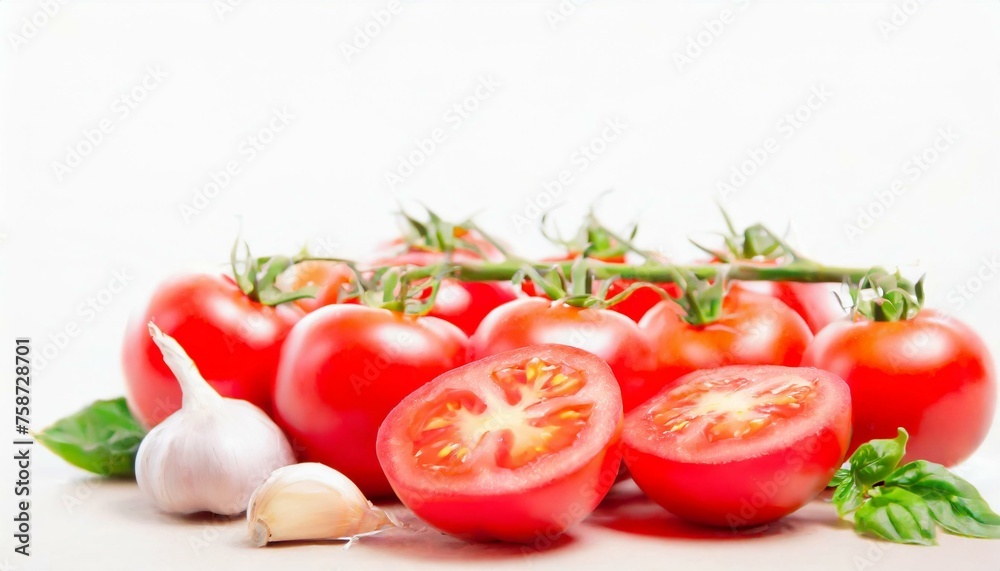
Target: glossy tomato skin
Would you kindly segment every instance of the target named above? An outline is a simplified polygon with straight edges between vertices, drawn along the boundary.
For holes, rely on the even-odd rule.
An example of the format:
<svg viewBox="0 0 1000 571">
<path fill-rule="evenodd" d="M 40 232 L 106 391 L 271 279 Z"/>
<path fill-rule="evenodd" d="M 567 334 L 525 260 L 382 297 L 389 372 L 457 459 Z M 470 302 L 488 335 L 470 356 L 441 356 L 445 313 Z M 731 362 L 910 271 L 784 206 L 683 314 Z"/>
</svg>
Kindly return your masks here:
<svg viewBox="0 0 1000 571">
<path fill-rule="evenodd" d="M 323 463 L 345 474 L 369 497 L 391 496 L 392 491 L 379 465 L 375 452 L 375 443 L 378 427 L 390 410 L 411 392 L 437 376 L 467 362 L 468 338 L 454 325 L 432 317 L 420 317 L 359 305 L 338 304 L 321 308 L 309 314 L 292 330 L 283 348 L 274 390 L 274 417 L 287 434 L 301 461 Z"/>
<path fill-rule="evenodd" d="M 679 452 L 671 446 L 657 443 L 657 436 L 651 433 L 644 418 L 651 407 L 667 389 L 626 416 L 623 440 L 623 457 L 634 481 L 648 497 L 675 515 L 700 524 L 735 529 L 768 523 L 794 512 L 822 492 L 844 459 L 850 437 L 851 424 L 849 391 L 843 381 L 824 371 L 800 368 L 805 374 L 820 377 L 826 402 L 822 416 L 810 422 L 810 426 L 786 436 L 776 427 L 772 434 L 774 443 L 765 442 L 749 453 L 741 453 L 739 445 L 730 454 L 705 460 L 695 451 Z M 733 366 L 693 373 L 679 380 L 678 387 L 689 381 L 698 382 L 696 378 L 728 371 L 735 376 L 761 374 L 752 371 L 786 369 L 782 367 L 755 367 Z"/>
<path fill-rule="evenodd" d="M 577 470 L 554 479 L 537 487 L 481 497 L 463 494 L 450 495 L 444 483 L 441 491 L 430 495 L 426 492 L 409 489 L 404 481 L 396 481 L 393 485 L 398 497 L 424 521 L 441 531 L 469 541 L 500 541 L 529 544 L 535 543 L 546 544 L 594 511 L 616 481 L 621 463 L 620 432 L 614 438 L 603 451 Z"/>
<path fill-rule="evenodd" d="M 699 326 L 688 324 L 682 317 L 682 310 L 676 303 L 669 301 L 662 302 L 649 311 L 640 322 L 640 327 L 651 341 L 656 352 L 657 370 L 646 385 L 635 388 L 634 401 L 643 402 L 684 375 L 697 370 L 734 365 L 769 365 L 798 366 L 807 347 L 812 340 L 812 334 L 801 317 L 776 298 L 740 289 L 734 288 L 725 296 L 721 317 L 713 323 Z"/>
<path fill-rule="evenodd" d="M 449 372 L 414 392 L 389 414 L 379 432 L 378 455 L 394 490 L 403 503 L 422 519 L 439 530 L 470 541 L 504 541 L 545 545 L 592 512 L 614 484 L 621 461 L 620 441 L 622 416 L 620 392 L 608 366 L 594 355 L 572 347 L 556 345 L 537 345 L 488 357 Z M 507 364 L 520 362 L 533 357 L 541 357 L 550 362 L 566 363 L 585 373 L 595 407 L 593 430 L 580 435 L 572 447 L 521 469 L 526 474 L 512 482 L 490 483 L 491 472 L 506 471 L 494 465 L 474 467 L 468 475 L 426 472 L 416 468 L 412 454 L 413 444 L 408 433 L 417 412 L 447 389 L 458 389 L 483 395 L 492 391 L 483 385 L 490 382 L 490 372 Z"/>
<path fill-rule="evenodd" d="M 510 283 L 497 281 L 465 282 L 449 279 L 443 279 L 434 304 L 428 315 L 442 319 L 459 327 L 465 334 L 470 336 L 475 332 L 483 318 L 497 307 L 516 298 L 515 292 Z M 425 266 L 441 262 L 444 258 L 442 254 L 433 252 L 416 251 L 378 260 L 374 265 L 409 265 Z M 465 251 L 456 251 L 452 260 L 461 263 L 479 262 L 482 260 Z"/>
<path fill-rule="evenodd" d="M 161 353 L 150 337 L 147 325 L 151 320 L 166 334 L 175 338 L 191 357 L 204 377 L 222 396 L 247 400 L 266 411 L 271 410 L 271 396 L 281 345 L 288 333 L 301 316 L 301 311 L 286 305 L 271 307 L 250 300 L 231 279 L 223 275 L 190 274 L 170 278 L 157 288 L 145 308 L 132 316 L 125 333 L 122 359 L 129 407 L 143 425 L 151 428 L 180 408 L 181 394 L 178 382 L 165 364 Z"/>
<path fill-rule="evenodd" d="M 636 397 L 637 392 L 650 383 L 649 377 L 656 372 L 656 360 L 650 344 L 634 322 L 619 313 L 597 308 L 580 308 L 538 297 L 530 297 L 516 300 L 498 307 L 485 318 L 471 341 L 472 358 L 477 359 L 521 347 L 551 343 L 571 346 L 593 353 L 609 364 L 621 389 L 625 412 L 643 401 Z"/>
<path fill-rule="evenodd" d="M 647 287 L 641 287 L 632 292 L 627 298 L 609 308 L 626 316 L 638 323 L 645 314 L 656 305 L 664 300 L 663 296 L 653 288 Z M 610 287 L 608 293 L 609 298 L 619 294 L 636 282 L 635 280 L 619 280 Z M 657 284 L 672 297 L 679 297 L 681 291 L 674 283 Z"/>
<path fill-rule="evenodd" d="M 330 261 L 318 260 L 308 260 L 291 266 L 276 279 L 275 284 L 278 289 L 289 292 L 312 286 L 316 288 L 315 297 L 298 299 L 292 302 L 304 311 L 309 312 L 323 306 L 339 303 L 340 293 L 349 291 L 355 279 L 353 271 L 345 264 Z M 348 299 L 344 303 L 357 303 L 356 299 Z"/>
<path fill-rule="evenodd" d="M 832 322 L 846 317 L 846 313 L 837 300 L 833 292 L 827 284 L 819 283 L 773 282 L 765 282 L 741 282 L 734 284 L 733 288 L 741 288 L 771 296 L 780 300 L 801 316 L 805 321 L 813 334 L 816 334 Z"/>
<path fill-rule="evenodd" d="M 854 431 L 850 451 L 872 438 L 893 438 L 899 426 L 909 431 L 905 461 L 922 459 L 948 466 L 955 465 L 970 456 L 985 439 L 994 415 L 997 389 L 994 364 L 982 340 L 965 324 L 930 309 L 924 309 L 915 317 L 906 321 L 878 322 L 863 320 L 835 322 L 819 334 L 804 356 L 803 364 L 820 368 L 841 376 L 850 387 L 853 401 Z"/>
</svg>

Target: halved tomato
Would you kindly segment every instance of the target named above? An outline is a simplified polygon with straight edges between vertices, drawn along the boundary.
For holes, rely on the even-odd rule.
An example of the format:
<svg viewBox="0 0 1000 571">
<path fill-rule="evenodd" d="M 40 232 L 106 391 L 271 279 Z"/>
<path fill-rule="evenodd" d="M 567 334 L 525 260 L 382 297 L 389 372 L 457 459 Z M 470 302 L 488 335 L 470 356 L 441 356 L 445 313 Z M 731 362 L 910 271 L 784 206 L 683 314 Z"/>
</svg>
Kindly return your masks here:
<svg viewBox="0 0 1000 571">
<path fill-rule="evenodd" d="M 738 528 L 774 521 L 800 508 L 823 490 L 844 458 L 850 438 L 851 403 L 849 390 L 843 379 L 820 369 L 773 366 L 732 366 L 694 372 L 681 378 L 678 384 L 660 393 L 626 416 L 623 440 L 625 462 L 638 486 L 652 499 L 676 515 L 703 524 Z"/>
<path fill-rule="evenodd" d="M 536 345 L 491 356 L 448 372 L 409 395 L 388 416 L 378 432 L 377 453 L 383 469 L 399 499 L 425 521 L 444 532 L 471 540 L 500 540 L 517 542 L 548 541 L 591 513 L 614 483 L 620 463 L 619 442 L 623 412 L 620 392 L 610 368 L 603 360 L 585 351 L 561 345 Z"/>
</svg>

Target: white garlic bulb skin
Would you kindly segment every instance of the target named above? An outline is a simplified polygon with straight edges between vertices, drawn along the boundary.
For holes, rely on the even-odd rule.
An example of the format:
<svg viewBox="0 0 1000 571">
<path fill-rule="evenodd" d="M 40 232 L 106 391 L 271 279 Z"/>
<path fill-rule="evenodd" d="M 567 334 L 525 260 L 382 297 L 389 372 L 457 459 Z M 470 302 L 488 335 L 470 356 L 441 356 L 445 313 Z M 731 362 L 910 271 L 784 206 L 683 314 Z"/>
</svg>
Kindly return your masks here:
<svg viewBox="0 0 1000 571">
<path fill-rule="evenodd" d="M 223 515 L 236 515 L 243 512 L 254 489 L 275 469 L 295 463 L 294 454 L 284 434 L 262 410 L 246 401 L 221 397 L 200 375 L 192 361 L 175 341 L 150 323 L 151 336 L 164 353 L 165 360 L 180 382 L 183 392 L 182 408 L 151 430 L 142 441 L 137 454 L 135 472 L 139 488 L 164 511 L 177 514 L 188 514 L 205 511 Z"/>
<path fill-rule="evenodd" d="M 385 530 L 400 525 L 389 514 L 371 504 L 353 482 L 338 471 L 320 463 L 303 463 L 280 468 L 270 475 L 253 494 L 247 509 L 248 532 L 252 543 L 260 547 L 272 542 L 300 540 L 348 539 Z"/>
</svg>

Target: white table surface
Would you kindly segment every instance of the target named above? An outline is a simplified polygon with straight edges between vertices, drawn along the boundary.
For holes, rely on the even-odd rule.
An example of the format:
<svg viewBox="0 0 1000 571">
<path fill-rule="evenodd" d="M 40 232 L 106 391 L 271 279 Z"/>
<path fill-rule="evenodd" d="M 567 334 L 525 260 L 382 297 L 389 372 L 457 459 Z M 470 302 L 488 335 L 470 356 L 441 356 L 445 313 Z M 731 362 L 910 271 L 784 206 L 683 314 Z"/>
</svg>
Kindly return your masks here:
<svg viewBox="0 0 1000 571">
<path fill-rule="evenodd" d="M 645 499 L 630 481 L 618 485 L 593 515 L 547 549 L 537 550 L 518 545 L 466 543 L 428 529 L 420 532 L 396 531 L 362 539 L 345 551 L 339 542 L 280 544 L 258 549 L 247 542 L 244 519 L 180 518 L 158 512 L 132 482 L 101 480 L 65 465 L 41 447 L 36 447 L 32 510 L 33 534 L 30 562 L 6 549 L 0 559 L 12 570 L 183 569 L 298 570 L 507 569 L 540 570 L 606 569 L 631 570 L 645 569 L 750 570 L 791 569 L 914 569 L 1000 570 L 1000 541 L 967 539 L 941 534 L 938 547 L 896 545 L 858 537 L 847 523 L 839 521 L 832 506 L 818 499 L 794 514 L 767 528 L 737 535 L 689 525 Z M 974 482 L 995 506 L 1000 505 L 996 454 L 979 454 L 957 471 Z M 414 517 L 398 504 L 391 506 L 406 521 Z"/>
</svg>

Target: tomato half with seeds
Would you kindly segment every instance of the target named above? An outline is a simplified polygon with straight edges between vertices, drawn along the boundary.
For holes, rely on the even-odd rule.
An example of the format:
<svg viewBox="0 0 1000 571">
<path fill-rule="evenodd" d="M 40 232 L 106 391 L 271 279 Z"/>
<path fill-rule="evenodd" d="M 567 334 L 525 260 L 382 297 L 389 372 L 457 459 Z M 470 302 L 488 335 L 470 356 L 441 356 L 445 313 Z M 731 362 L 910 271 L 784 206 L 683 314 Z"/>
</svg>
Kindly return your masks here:
<svg viewBox="0 0 1000 571">
<path fill-rule="evenodd" d="M 615 481 L 620 463 L 621 395 L 610 369 L 601 359 L 585 351 L 560 345 L 539 345 L 490 356 L 444 374 L 407 397 L 389 414 L 379 431 L 377 450 L 382 467 L 399 499 L 421 518 L 441 531 L 470 540 L 497 540 L 526 543 L 548 541 L 588 515 L 596 507 Z"/>
<path fill-rule="evenodd" d="M 850 437 L 851 415 L 849 388 L 839 377 L 820 369 L 771 366 L 733 366 L 694 372 L 627 415 L 623 434 L 624 459 L 637 485 L 648 496 L 675 515 L 706 525 L 740 528 L 773 521 L 795 511 L 821 492 L 843 461 Z"/>
</svg>

